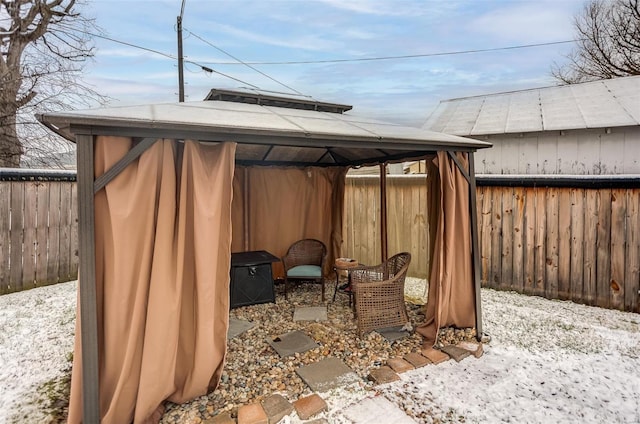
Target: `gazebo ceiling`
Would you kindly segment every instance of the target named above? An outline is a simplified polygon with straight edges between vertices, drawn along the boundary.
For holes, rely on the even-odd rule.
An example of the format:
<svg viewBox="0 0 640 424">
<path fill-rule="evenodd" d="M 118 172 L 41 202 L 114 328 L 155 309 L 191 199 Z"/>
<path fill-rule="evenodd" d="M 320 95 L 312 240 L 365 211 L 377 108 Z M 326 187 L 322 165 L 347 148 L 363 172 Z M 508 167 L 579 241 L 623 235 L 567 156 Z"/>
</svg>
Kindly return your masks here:
<svg viewBox="0 0 640 424">
<path fill-rule="evenodd" d="M 338 166 L 371 164 L 418 157 L 441 150 L 473 151 L 477 149 L 491 147 L 490 143 L 461 137 L 344 114 L 214 100 L 205 101 L 139 105 L 41 114 L 37 117 L 44 125 L 73 142 L 76 135 L 115 135 L 145 138 L 160 138 L 191 139 L 206 142 L 234 141 L 238 143 L 235 161 L 241 164 Z"/>
</svg>

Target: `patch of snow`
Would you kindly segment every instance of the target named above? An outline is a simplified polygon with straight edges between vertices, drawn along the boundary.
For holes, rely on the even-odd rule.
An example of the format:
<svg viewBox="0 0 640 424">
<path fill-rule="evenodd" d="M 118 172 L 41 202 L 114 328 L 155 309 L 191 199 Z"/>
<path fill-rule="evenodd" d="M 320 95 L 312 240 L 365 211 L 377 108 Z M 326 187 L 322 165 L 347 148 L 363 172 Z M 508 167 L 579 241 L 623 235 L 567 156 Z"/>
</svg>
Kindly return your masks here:
<svg viewBox="0 0 640 424">
<path fill-rule="evenodd" d="M 73 350 L 75 326 L 76 290 L 75 281 L 0 296 L 0 374 L 0 423 L 30 423 L 47 422 L 47 417 L 38 404 L 39 397 L 38 386 L 61 375 L 67 363 L 67 357 Z"/>
</svg>

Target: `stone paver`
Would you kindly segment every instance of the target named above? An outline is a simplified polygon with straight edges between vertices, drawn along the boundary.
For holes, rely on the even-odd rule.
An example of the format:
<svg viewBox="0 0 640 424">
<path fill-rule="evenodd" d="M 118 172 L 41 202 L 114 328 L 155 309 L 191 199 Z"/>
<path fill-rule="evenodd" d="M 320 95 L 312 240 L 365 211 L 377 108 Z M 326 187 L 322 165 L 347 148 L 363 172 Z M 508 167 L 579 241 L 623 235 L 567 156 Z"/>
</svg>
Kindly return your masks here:
<svg viewBox="0 0 640 424">
<path fill-rule="evenodd" d="M 434 364 L 438 364 L 446 361 L 451 358 L 445 353 L 439 350 L 432 348 L 421 349 L 421 354 L 431 361 Z"/>
<path fill-rule="evenodd" d="M 274 424 L 280 421 L 284 416 L 288 415 L 292 412 L 294 408 L 292 404 L 280 394 L 274 394 L 262 401 L 262 406 L 268 418 L 269 424 Z"/>
<path fill-rule="evenodd" d="M 315 393 L 309 396 L 301 398 L 294 402 L 294 407 L 300 419 L 306 420 L 323 411 L 327 410 L 327 404 L 324 399 Z"/>
<path fill-rule="evenodd" d="M 415 421 L 411 418 L 395 404 L 382 396 L 378 396 L 370 398 L 366 398 L 357 403 L 346 408 L 341 414 L 354 424 L 378 424 L 382 423 L 389 424 L 415 424 Z"/>
<path fill-rule="evenodd" d="M 390 358 L 387 360 L 387 364 L 391 369 L 397 373 L 403 373 L 407 371 L 415 369 L 415 368 L 412 364 L 400 357 Z"/>
<path fill-rule="evenodd" d="M 293 331 L 279 336 L 272 339 L 267 339 L 267 343 L 274 348 L 281 357 L 285 357 L 297 353 L 301 353 L 318 347 L 318 344 L 312 339 L 301 331 Z"/>
<path fill-rule="evenodd" d="M 224 413 L 215 416 L 204 421 L 203 424 L 236 424 L 236 422 L 231 416 L 229 413 Z"/>
<path fill-rule="evenodd" d="M 315 322 L 328 320 L 327 313 L 327 306 L 315 306 L 313 307 L 296 307 L 294 311 L 293 322 L 301 321 L 315 321 Z"/>
<path fill-rule="evenodd" d="M 474 357 L 479 358 L 483 355 L 483 345 L 480 343 L 468 341 L 464 341 L 457 344 L 458 347 L 465 349 L 471 352 L 471 353 Z"/>
<path fill-rule="evenodd" d="M 412 352 L 405 355 L 404 359 L 415 367 L 415 368 L 419 368 L 428 365 L 432 363 L 429 359 L 417 352 Z"/>
<path fill-rule="evenodd" d="M 451 357 L 457 362 L 459 362 L 472 354 L 468 350 L 452 345 L 446 345 L 441 348 L 441 350 Z"/>
<path fill-rule="evenodd" d="M 381 368 L 371 370 L 369 374 L 368 378 L 376 384 L 384 384 L 401 380 L 397 373 L 394 372 L 390 367 L 386 366 L 379 367 Z"/>
<path fill-rule="evenodd" d="M 409 336 L 411 334 L 405 330 L 404 331 L 402 326 L 398 326 L 396 327 L 392 327 L 374 330 L 378 333 L 391 343 Z"/>
<path fill-rule="evenodd" d="M 322 393 L 334 388 L 353 383 L 360 380 L 357 374 L 350 368 L 340 360 L 336 358 L 326 358 L 326 359 L 296 369 L 296 372 L 313 391 Z"/>
<path fill-rule="evenodd" d="M 254 327 L 256 325 L 249 321 L 238 319 L 234 317 L 229 317 L 229 326 L 228 330 L 227 339 L 231 339 Z"/>
<path fill-rule="evenodd" d="M 239 407 L 238 411 L 237 424 L 269 424 L 267 416 L 262 406 L 258 403 L 253 403 L 245 405 Z"/>
</svg>

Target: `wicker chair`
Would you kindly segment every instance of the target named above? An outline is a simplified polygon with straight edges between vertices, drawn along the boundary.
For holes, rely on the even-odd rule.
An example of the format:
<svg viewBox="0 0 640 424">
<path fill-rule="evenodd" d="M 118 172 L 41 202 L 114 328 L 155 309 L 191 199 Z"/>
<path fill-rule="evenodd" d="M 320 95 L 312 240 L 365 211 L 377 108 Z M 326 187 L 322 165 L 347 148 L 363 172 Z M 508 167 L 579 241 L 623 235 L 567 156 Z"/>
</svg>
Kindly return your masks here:
<svg viewBox="0 0 640 424">
<path fill-rule="evenodd" d="M 404 284 L 411 257 L 410 253 L 404 252 L 395 255 L 381 264 L 374 266 L 364 266 L 358 267 L 351 271 L 351 280 L 355 298 L 355 310 L 357 319 L 358 329 L 360 336 L 372 330 L 405 325 L 410 322 L 406 309 L 404 298 Z"/>
<path fill-rule="evenodd" d="M 290 280 L 301 280 L 314 281 L 320 283 L 322 287 L 322 301 L 325 301 L 325 286 L 323 276 L 323 271 L 327 253 L 326 246 L 321 241 L 314 239 L 303 239 L 292 244 L 289 248 L 286 255 L 282 259 L 285 275 L 284 287 L 285 299 L 287 299 L 287 293 Z"/>
</svg>

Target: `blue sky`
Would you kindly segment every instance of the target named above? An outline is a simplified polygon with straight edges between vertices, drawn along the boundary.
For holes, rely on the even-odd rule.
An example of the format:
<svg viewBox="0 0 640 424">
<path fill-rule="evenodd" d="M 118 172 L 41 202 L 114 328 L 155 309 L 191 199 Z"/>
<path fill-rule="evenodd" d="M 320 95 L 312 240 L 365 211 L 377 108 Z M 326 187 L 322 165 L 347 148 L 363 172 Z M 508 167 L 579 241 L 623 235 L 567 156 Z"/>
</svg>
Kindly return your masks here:
<svg viewBox="0 0 640 424">
<path fill-rule="evenodd" d="M 240 88 L 249 84 L 263 89 L 286 92 L 290 90 L 243 65 L 227 64 L 234 61 L 210 45 L 214 45 L 247 62 L 310 61 L 412 55 L 493 48 L 571 40 L 573 36 L 572 18 L 583 6 L 583 0 L 421 0 L 186 0 L 183 22 L 185 60 L 196 62 L 244 82 L 240 82 L 215 74 L 206 73 L 193 64 L 185 64 L 186 101 L 201 101 L 211 88 Z M 422 125 L 439 101 L 444 99 L 552 85 L 557 83 L 550 75 L 551 63 L 563 61 L 573 44 L 557 44 L 542 47 L 467 54 L 378 61 L 253 66 L 295 90 L 319 100 L 350 104 L 354 106 L 352 113 L 412 125 Z M 93 62 L 86 67 L 86 79 L 101 92 L 113 98 L 111 105 L 177 101 L 177 62 L 167 57 L 96 38 L 96 54 Z M 89 0 L 82 12 L 96 19 L 96 24 L 110 37 L 177 57 L 176 24 L 182 1 Z"/>
</svg>

